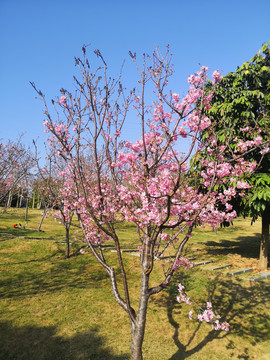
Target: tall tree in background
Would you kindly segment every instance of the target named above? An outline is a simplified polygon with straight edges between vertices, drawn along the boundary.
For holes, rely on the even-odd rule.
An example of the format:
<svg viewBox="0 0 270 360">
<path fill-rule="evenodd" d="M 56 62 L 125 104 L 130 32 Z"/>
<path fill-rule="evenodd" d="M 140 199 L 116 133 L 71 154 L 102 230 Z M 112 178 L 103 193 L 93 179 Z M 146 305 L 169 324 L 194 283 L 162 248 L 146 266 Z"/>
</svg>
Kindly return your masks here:
<svg viewBox="0 0 270 360">
<path fill-rule="evenodd" d="M 33 166 L 33 156 L 30 150 L 25 147 L 22 142 L 20 137 L 19 140 L 15 141 L 8 140 L 10 141 L 0 143 L 0 203 L 6 198 L 9 193 L 12 194 L 12 191 L 24 180 L 30 175 L 30 171 Z"/>
<path fill-rule="evenodd" d="M 216 131 L 217 139 L 218 144 L 225 144 L 232 149 L 232 159 L 233 153 L 237 148 L 243 153 L 247 151 L 247 146 L 254 144 L 266 144 L 259 148 L 249 151 L 243 156 L 246 161 L 255 161 L 258 165 L 255 172 L 247 179 L 251 187 L 246 197 L 232 199 L 232 203 L 239 214 L 251 216 L 253 222 L 260 216 L 262 219 L 262 227 L 259 266 L 260 269 L 267 269 L 269 246 L 270 204 L 270 148 L 266 142 L 269 140 L 270 117 L 270 52 L 269 43 L 265 43 L 257 54 L 249 61 L 244 63 L 235 72 L 229 73 L 223 77 L 216 89 L 211 101 L 211 109 L 207 111 L 207 115 L 213 119 L 213 125 Z"/>
<path fill-rule="evenodd" d="M 34 141 L 35 151 L 35 157 L 37 169 L 33 189 L 38 195 L 42 205 L 42 217 L 39 224 L 38 231 L 41 231 L 42 224 L 45 218 L 50 215 L 57 219 L 65 227 L 65 240 L 66 244 L 65 255 L 68 259 L 70 255 L 70 230 L 72 219 L 74 214 L 74 210 L 71 210 L 69 206 L 64 206 L 67 201 L 67 194 L 66 190 L 68 181 L 65 177 L 65 173 L 63 169 L 64 164 L 62 158 L 51 153 L 46 155 L 46 162 L 41 169 L 37 155 L 37 146 Z M 69 197 L 69 202 L 72 202 L 72 198 Z"/>
<path fill-rule="evenodd" d="M 141 360 L 149 297 L 165 289 L 179 265 L 188 263 L 182 257 L 184 247 L 191 238 L 194 225 L 206 223 L 215 226 L 225 220 L 230 221 L 236 214 L 228 202 L 237 191 L 243 191 L 248 185 L 240 176 L 254 170 L 255 163 L 244 160 L 241 153 L 236 149 L 236 156 L 232 159 L 232 150 L 226 142 L 214 146 L 215 130 L 205 112 L 210 106 L 211 96 L 204 91 L 207 80 L 207 68 L 203 67 L 188 79 L 190 86 L 188 93 L 182 98 L 176 93 L 167 90 L 169 78 L 172 74 L 171 59 L 169 51 L 163 57 L 157 49 L 152 56 L 143 56 L 142 66 L 138 65 L 136 54 L 129 53 L 139 73 L 138 87 L 126 94 L 119 77 L 115 79 L 109 77 L 107 65 L 99 51 L 95 51 L 100 65 L 94 70 L 85 55 L 87 49 L 83 48 L 83 59 L 76 58 L 76 64 L 80 70 L 80 78 L 74 77 L 77 91 L 72 94 L 62 88 L 60 100 L 52 102 L 55 112 L 51 111 L 42 92 L 32 84 L 44 102 L 46 118 L 44 124 L 52 153 L 61 158 L 66 165 L 61 174 L 66 180 L 62 194 L 64 198 L 63 206 L 75 212 L 78 216 L 83 233 L 90 250 L 109 276 L 115 301 L 127 312 L 131 326 L 131 352 L 133 360 Z M 132 304 L 128 287 L 137 286 L 128 280 L 130 274 L 123 261 L 118 225 L 124 221 L 136 224 L 138 232 L 138 247 L 141 252 L 139 268 L 141 273 L 139 301 L 137 305 Z M 121 133 L 132 101 L 141 125 L 141 135 L 136 142 L 123 141 Z M 206 147 L 211 155 L 201 162 L 202 170 L 196 174 L 204 191 L 200 193 L 194 183 L 194 175 L 190 161 L 194 161 Z M 120 276 L 116 276 L 116 269 L 109 261 L 102 246 L 106 241 L 113 241 L 116 250 Z M 237 179 L 237 189 L 231 187 L 223 192 L 216 192 L 215 185 L 225 182 L 230 173 Z M 151 282 L 151 275 L 155 270 L 159 275 L 162 262 L 164 266 L 164 275 L 160 275 L 159 283 Z M 206 141 L 200 142 L 198 134 L 207 128 L 209 135 Z M 187 150 L 186 154 L 179 152 L 179 142 L 186 142 Z M 212 85 L 215 86 L 221 75 L 214 71 Z M 163 262 L 163 256 L 169 253 L 172 259 L 170 263 Z M 247 144 L 247 151 L 252 151 L 256 144 Z M 220 203 L 225 207 L 220 210 Z"/>
</svg>

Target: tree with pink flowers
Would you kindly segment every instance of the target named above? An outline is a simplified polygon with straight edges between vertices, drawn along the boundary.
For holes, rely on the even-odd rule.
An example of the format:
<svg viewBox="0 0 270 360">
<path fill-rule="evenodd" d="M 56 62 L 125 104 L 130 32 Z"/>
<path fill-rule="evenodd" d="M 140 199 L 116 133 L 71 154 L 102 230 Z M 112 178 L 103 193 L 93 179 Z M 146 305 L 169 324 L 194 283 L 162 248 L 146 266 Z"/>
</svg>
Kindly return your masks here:
<svg viewBox="0 0 270 360">
<path fill-rule="evenodd" d="M 142 351 L 148 303 L 150 297 L 162 291 L 169 283 L 180 266 L 190 267 L 188 259 L 183 258 L 183 250 L 191 239 L 194 226 L 208 224 L 215 226 L 224 221 L 231 221 L 237 214 L 227 202 L 238 193 L 243 194 L 248 185 L 245 180 L 245 174 L 253 173 L 256 163 L 244 160 L 241 152 L 235 150 L 232 158 L 232 149 L 225 144 L 217 143 L 211 119 L 204 114 L 210 107 L 210 102 L 216 85 L 222 77 L 216 70 L 212 75 L 213 90 L 210 94 L 205 91 L 208 69 L 202 66 L 198 72 L 188 78 L 189 90 L 185 96 L 179 96 L 180 89 L 176 92 L 169 90 L 169 79 L 173 73 L 169 48 L 164 56 L 157 50 L 150 56 L 143 55 L 141 67 L 135 54 L 129 53 L 138 71 L 138 86 L 127 92 L 121 82 L 121 77 L 114 79 L 108 76 L 108 67 L 100 52 L 95 50 L 100 65 L 94 69 L 86 57 L 86 49 L 83 47 L 83 58 L 75 58 L 80 77 L 74 77 L 77 90 L 72 94 L 62 88 L 60 98 L 52 102 L 53 111 L 47 103 L 43 93 L 32 84 L 44 102 L 45 110 L 44 125 L 51 151 L 65 162 L 65 169 L 60 173 L 66 180 L 62 194 L 65 208 L 76 213 L 86 242 L 90 250 L 109 276 L 115 300 L 127 313 L 131 326 L 131 356 L 133 360 L 143 358 Z M 129 272 L 123 263 L 118 227 L 121 222 L 129 222 L 136 225 L 140 255 L 140 297 L 138 305 L 130 301 L 129 287 L 133 285 L 129 281 Z M 119 290 L 115 267 L 107 261 L 102 245 L 108 241 L 113 242 L 116 250 L 123 291 Z M 140 125 L 140 137 L 134 142 L 124 140 L 122 134 L 128 117 L 135 118 L 136 114 Z M 209 303 L 207 309 L 199 315 L 199 320 L 211 322 L 215 330 L 228 330 L 226 323 L 219 323 L 219 319 Z M 150 285 L 152 272 L 161 273 L 161 265 L 164 271 L 158 283 Z M 207 141 L 200 142 L 200 133 L 208 129 Z M 162 260 L 166 254 L 174 255 L 169 263 Z M 230 186 L 228 180 L 232 176 L 237 183 L 236 187 Z M 215 190 L 223 183 L 228 185 L 224 191 Z M 209 154 L 207 158 L 199 156 L 206 148 Z M 185 154 L 180 149 L 180 144 L 185 144 Z M 200 159 L 200 169 L 196 166 L 196 159 Z M 184 299 L 182 286 L 179 300 Z M 255 146 L 253 142 L 248 150 Z"/>
<path fill-rule="evenodd" d="M 31 153 L 31 151 L 24 146 L 20 138 L 16 141 L 9 140 L 5 142 L 0 142 L 0 202 L 2 202 L 7 196 L 10 193 L 24 180 L 26 180 L 26 177 L 30 175 L 30 171 L 32 167 L 33 161 L 33 156 Z"/>
<path fill-rule="evenodd" d="M 37 171 L 34 187 L 34 191 L 38 193 L 43 205 L 42 217 L 39 224 L 38 231 L 41 231 L 42 224 L 45 218 L 52 215 L 58 222 L 64 226 L 65 230 L 65 240 L 66 246 L 65 253 L 65 257 L 69 259 L 70 253 L 70 230 L 74 212 L 74 211 L 64 204 L 72 202 L 72 197 L 67 197 L 66 188 L 69 188 L 67 179 L 65 179 L 65 172 L 63 172 L 63 162 L 60 157 L 56 157 L 54 153 L 47 154 L 46 159 L 46 163 L 42 168 L 37 157 L 37 145 L 34 141 L 35 151 L 35 156 Z"/>
</svg>

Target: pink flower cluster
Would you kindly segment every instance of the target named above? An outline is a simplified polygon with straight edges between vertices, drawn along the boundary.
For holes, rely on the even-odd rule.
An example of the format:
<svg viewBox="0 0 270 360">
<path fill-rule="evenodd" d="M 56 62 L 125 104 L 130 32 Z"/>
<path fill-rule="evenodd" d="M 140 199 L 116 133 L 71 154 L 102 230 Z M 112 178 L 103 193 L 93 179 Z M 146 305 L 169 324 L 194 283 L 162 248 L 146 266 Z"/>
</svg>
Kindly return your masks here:
<svg viewBox="0 0 270 360">
<path fill-rule="evenodd" d="M 215 70 L 212 75 L 212 79 L 213 78 L 215 83 L 218 82 L 220 82 L 222 79 L 222 77 L 219 71 Z"/>
<path fill-rule="evenodd" d="M 193 304 L 192 303 L 192 300 L 187 296 L 184 290 L 185 290 L 185 287 L 180 283 L 179 282 L 178 287 L 179 294 L 176 298 L 176 299 L 179 303 L 183 303 L 184 302 L 189 305 Z"/>
<path fill-rule="evenodd" d="M 68 106 L 67 101 L 67 97 L 63 95 L 63 97 L 62 95 L 59 101 L 59 105 L 60 104 L 67 108 Z"/>
<path fill-rule="evenodd" d="M 194 263 L 190 262 L 188 258 L 180 257 L 180 259 L 176 261 L 175 262 L 173 266 L 173 270 L 177 271 L 181 266 L 185 266 L 184 267 L 186 270 L 193 267 L 194 265 Z"/>
<path fill-rule="evenodd" d="M 200 322 L 206 322 L 211 324 L 213 330 L 218 330 L 229 331 L 229 329 L 230 325 L 226 322 L 224 322 L 220 323 L 220 316 L 215 314 L 213 311 L 211 302 L 207 302 L 207 306 L 205 310 L 200 309 L 197 318 Z M 178 288 L 179 294 L 176 298 L 179 303 L 183 303 L 184 302 L 188 304 L 188 305 L 192 305 L 193 301 L 186 295 L 185 291 L 185 287 L 180 283 L 179 282 Z M 189 319 L 193 321 L 193 311 L 191 310 L 188 315 Z"/>
<path fill-rule="evenodd" d="M 263 155 L 266 154 L 270 152 L 270 148 L 269 147 L 265 147 L 259 152 Z"/>
<path fill-rule="evenodd" d="M 253 187 L 247 183 L 248 182 L 242 181 L 237 181 L 237 188 L 240 189 L 247 189 Z"/>
<path fill-rule="evenodd" d="M 250 148 L 254 146 L 258 146 L 261 145 L 262 141 L 263 140 L 261 136 L 258 136 L 252 140 L 242 141 L 242 140 L 237 143 L 239 144 L 237 144 L 239 152 L 245 152 Z"/>
</svg>

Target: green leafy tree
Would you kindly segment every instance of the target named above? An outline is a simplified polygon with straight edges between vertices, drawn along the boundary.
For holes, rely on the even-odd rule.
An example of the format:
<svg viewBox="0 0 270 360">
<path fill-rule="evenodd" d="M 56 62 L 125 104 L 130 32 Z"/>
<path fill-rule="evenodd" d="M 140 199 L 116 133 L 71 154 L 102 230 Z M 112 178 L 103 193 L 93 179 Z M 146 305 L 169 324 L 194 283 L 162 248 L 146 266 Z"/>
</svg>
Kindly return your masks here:
<svg viewBox="0 0 270 360">
<path fill-rule="evenodd" d="M 258 267 L 261 269 L 266 269 L 268 264 L 269 246 L 270 204 L 270 150 L 268 146 L 270 121 L 269 117 L 270 112 L 270 42 L 265 43 L 255 56 L 248 62 L 244 62 L 235 72 L 229 73 L 223 77 L 212 98 L 211 108 L 208 112 L 208 116 L 216 120 L 216 124 L 215 130 L 218 143 L 227 143 L 234 152 L 238 146 L 239 153 L 246 151 L 248 145 L 252 142 L 260 147 L 254 148 L 244 155 L 245 160 L 254 160 L 259 164 L 254 173 L 247 180 L 251 187 L 245 197 L 231 200 L 238 213 L 247 216 L 251 216 L 253 222 L 260 217 L 262 218 L 262 229 L 261 238 L 260 255 Z M 239 138 L 244 139 L 239 147 Z M 222 123 L 219 119 L 223 119 Z"/>
</svg>

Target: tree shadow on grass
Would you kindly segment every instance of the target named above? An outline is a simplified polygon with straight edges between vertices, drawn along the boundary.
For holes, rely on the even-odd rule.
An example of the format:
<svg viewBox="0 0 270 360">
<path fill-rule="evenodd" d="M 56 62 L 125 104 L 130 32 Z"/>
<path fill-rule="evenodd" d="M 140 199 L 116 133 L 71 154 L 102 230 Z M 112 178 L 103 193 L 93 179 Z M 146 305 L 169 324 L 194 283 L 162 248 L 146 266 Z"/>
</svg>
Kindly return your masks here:
<svg viewBox="0 0 270 360">
<path fill-rule="evenodd" d="M 57 328 L 53 327 L 39 327 L 33 326 L 13 327 L 9 322 L 0 323 L 0 336 L 1 340 L 0 353 L 0 360 L 126 360 L 130 358 L 128 354 L 117 356 L 112 354 L 111 350 L 107 348 L 103 337 L 99 334 L 97 329 L 82 333 L 70 338 L 66 338 L 56 335 Z"/>
<path fill-rule="evenodd" d="M 48 260 L 55 258 L 59 253 L 58 251 L 56 252 L 55 252 L 50 255 L 45 256 L 35 259 L 28 260 L 17 262 L 4 263 L 0 263 L 0 266 L 7 266 L 20 265 L 32 263 L 41 263 Z"/>
<path fill-rule="evenodd" d="M 244 236 L 236 238 L 236 240 L 232 241 L 228 240 L 210 241 L 202 243 L 207 246 L 206 250 L 208 254 L 213 255 L 220 255 L 237 254 L 247 258 L 259 258 L 260 244 L 260 234 L 256 234 L 253 236 Z"/>
<path fill-rule="evenodd" d="M 59 291 L 68 288 L 85 289 L 90 287 L 94 289 L 100 287 L 100 281 L 108 281 L 108 276 L 106 272 L 98 268 L 91 262 L 83 261 L 85 262 L 80 262 L 75 259 L 69 261 L 57 259 L 54 263 L 49 264 L 45 263 L 45 270 L 37 263 L 27 264 L 16 272 L 13 271 L 10 275 L 0 279 L 0 298 L 12 298 L 22 296 L 26 296 Z"/>
<path fill-rule="evenodd" d="M 0 298 L 11 298 L 21 296 L 25 296 L 53 292 L 68 288 L 86 289 L 90 287 L 94 289 L 100 287 L 102 281 L 109 282 L 109 277 L 105 270 L 102 268 L 92 256 L 77 254 L 66 260 L 59 249 L 51 254 L 49 246 L 42 251 L 37 247 L 30 250 L 26 253 L 22 252 L 17 254 L 15 245 L 13 246 L 14 252 L 7 253 L 6 258 L 11 260 L 6 261 L 5 257 L 0 264 L 0 272 L 3 272 L 0 277 Z M 120 268 L 116 266 L 115 270 L 116 274 L 120 273 Z"/>
<path fill-rule="evenodd" d="M 229 350 L 232 358 L 242 359 L 246 360 L 250 359 L 248 348 L 239 349 L 237 342 L 238 337 L 244 338 L 253 346 L 260 342 L 269 341 L 270 337 L 270 308 L 265 305 L 269 303 L 270 293 L 270 287 L 263 283 L 250 286 L 245 286 L 249 284 L 232 279 L 223 277 L 219 273 L 213 280 L 209 279 L 207 287 L 208 295 L 204 301 L 211 301 L 214 307 L 214 312 L 222 316 L 221 321 L 227 321 L 230 325 L 230 333 L 224 331 L 220 332 L 211 329 L 209 324 L 209 333 L 200 341 L 196 341 L 196 337 L 201 337 L 202 325 L 205 332 L 205 324 L 198 323 L 196 328 L 188 340 L 184 340 L 183 333 L 185 331 L 177 320 L 178 315 L 181 310 L 182 306 L 175 301 L 177 286 L 172 284 L 168 291 L 170 295 L 167 299 L 167 313 L 168 319 L 174 330 L 173 340 L 179 350 L 168 360 L 184 360 L 199 352 L 208 344 L 214 340 L 223 339 L 229 334 L 235 335 L 234 340 L 228 339 L 227 351 Z M 189 289 L 192 289 L 192 280 L 187 274 L 180 279 L 185 283 L 190 283 Z"/>
<path fill-rule="evenodd" d="M 23 229 L 17 228 L 13 228 L 9 227 L 11 228 L 1 229 L 0 232 L 0 241 L 4 241 L 16 238 L 25 237 L 29 237 L 38 240 L 53 240 L 53 238 L 44 237 L 44 233 L 45 232 L 41 231 L 39 233 L 37 229 L 29 229 L 27 228 Z"/>
</svg>

